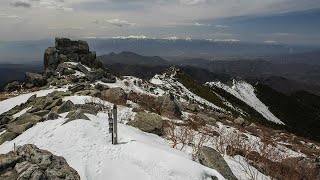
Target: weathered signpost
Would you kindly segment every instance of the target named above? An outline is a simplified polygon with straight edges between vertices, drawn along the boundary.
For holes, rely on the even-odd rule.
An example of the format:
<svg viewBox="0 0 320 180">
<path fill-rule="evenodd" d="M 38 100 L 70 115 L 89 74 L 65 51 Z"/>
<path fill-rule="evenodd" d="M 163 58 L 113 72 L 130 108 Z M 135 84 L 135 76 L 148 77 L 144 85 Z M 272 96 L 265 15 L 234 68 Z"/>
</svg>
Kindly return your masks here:
<svg viewBox="0 0 320 180">
<path fill-rule="evenodd" d="M 108 118 L 109 124 L 109 133 L 113 134 L 112 135 L 112 144 L 116 145 L 117 143 L 118 145 L 118 140 L 117 123 L 117 105 L 114 105 L 112 110 L 113 111 L 108 113 L 109 119 Z"/>
</svg>

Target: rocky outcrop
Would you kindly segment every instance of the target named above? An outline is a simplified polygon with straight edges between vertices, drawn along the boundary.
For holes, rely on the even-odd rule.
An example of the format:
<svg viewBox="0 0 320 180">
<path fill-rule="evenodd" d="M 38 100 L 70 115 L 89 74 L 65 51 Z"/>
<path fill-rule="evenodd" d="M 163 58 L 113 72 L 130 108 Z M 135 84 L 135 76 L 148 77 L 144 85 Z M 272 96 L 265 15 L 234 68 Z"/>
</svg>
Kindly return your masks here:
<svg viewBox="0 0 320 180">
<path fill-rule="evenodd" d="M 129 122 L 128 125 L 135 127 L 145 132 L 152 133 L 159 135 L 163 135 L 162 127 L 163 125 L 163 121 L 161 117 L 159 115 L 147 113 L 145 112 L 138 112 L 135 117 L 134 120 Z"/>
<path fill-rule="evenodd" d="M 17 81 L 14 81 L 9 83 L 4 87 L 4 91 L 7 92 L 19 91 L 20 90 L 22 85 L 21 83 Z"/>
<path fill-rule="evenodd" d="M 226 162 L 220 154 L 220 153 L 214 150 L 213 148 L 207 147 L 203 146 L 205 147 L 201 147 L 199 151 L 199 162 L 203 165 L 216 170 L 225 178 L 229 180 L 237 180 L 237 179 L 234 175 L 229 167 Z"/>
<path fill-rule="evenodd" d="M 123 89 L 119 87 L 115 88 L 111 88 L 107 90 L 101 92 L 101 98 L 105 100 L 109 101 L 113 103 L 122 104 L 126 104 L 127 99 L 128 99 L 127 95 Z"/>
<path fill-rule="evenodd" d="M 26 85 L 28 88 L 37 87 L 41 87 L 46 85 L 47 83 L 47 77 L 43 75 L 40 74 L 27 72 L 26 75 L 25 80 L 26 78 Z"/>
<path fill-rule="evenodd" d="M 170 118 L 175 119 L 181 119 L 181 117 L 182 113 L 178 104 L 175 100 L 175 98 L 173 94 L 169 94 L 159 97 L 155 100 L 157 105 L 159 106 L 159 111 L 160 115 Z"/>
<path fill-rule="evenodd" d="M 44 179 L 49 180 L 59 180 L 63 179 L 70 180 L 80 180 L 79 174 L 72 168 L 71 168 L 63 157 L 53 155 L 53 154 L 48 151 L 43 150 L 39 149 L 34 145 L 25 145 L 20 147 L 14 152 L 12 151 L 6 154 L 0 154 L 0 179 L 15 180 L 15 179 L 24 180 L 30 179 L 35 180 L 40 180 Z"/>
</svg>

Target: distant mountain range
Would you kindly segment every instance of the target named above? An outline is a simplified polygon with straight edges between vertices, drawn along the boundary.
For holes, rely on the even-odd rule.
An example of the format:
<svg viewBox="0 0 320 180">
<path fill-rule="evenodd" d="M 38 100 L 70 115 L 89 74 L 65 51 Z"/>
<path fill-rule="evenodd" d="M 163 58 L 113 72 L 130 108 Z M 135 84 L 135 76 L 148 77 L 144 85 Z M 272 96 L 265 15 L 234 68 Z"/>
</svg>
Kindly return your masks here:
<svg viewBox="0 0 320 180">
<path fill-rule="evenodd" d="M 118 53 L 125 51 L 134 52 L 146 56 L 159 56 L 172 59 L 187 58 L 200 58 L 220 60 L 229 59 L 251 59 L 262 58 L 267 60 L 274 56 L 286 56 L 297 53 L 315 52 L 318 49 L 311 47 L 301 47 L 275 43 L 253 43 L 231 40 L 233 39 L 220 40 L 183 39 L 155 39 L 136 37 L 119 37 L 117 38 L 110 38 L 104 39 L 102 38 L 86 39 L 90 45 L 90 47 L 96 51 L 98 55 L 108 54 L 113 52 Z M 41 40 L 37 41 L 26 41 L 4 42 L 0 42 L 0 62 L 20 62 L 41 61 L 43 56 L 42 52 L 44 51 L 43 47 L 47 47 L 52 44 L 52 40 Z M 302 59 L 304 63 L 308 61 Z"/>
</svg>

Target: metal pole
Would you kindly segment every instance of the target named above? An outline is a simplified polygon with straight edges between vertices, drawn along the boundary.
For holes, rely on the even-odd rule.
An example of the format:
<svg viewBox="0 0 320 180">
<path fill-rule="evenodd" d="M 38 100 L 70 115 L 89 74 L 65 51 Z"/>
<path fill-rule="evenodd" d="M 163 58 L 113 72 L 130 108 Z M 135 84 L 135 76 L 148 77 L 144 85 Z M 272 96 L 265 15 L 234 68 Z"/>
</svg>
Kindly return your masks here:
<svg viewBox="0 0 320 180">
<path fill-rule="evenodd" d="M 113 144 L 118 144 L 118 138 L 117 123 L 117 106 L 118 105 L 114 104 L 113 111 L 113 135 L 114 133 L 113 140 Z"/>
</svg>

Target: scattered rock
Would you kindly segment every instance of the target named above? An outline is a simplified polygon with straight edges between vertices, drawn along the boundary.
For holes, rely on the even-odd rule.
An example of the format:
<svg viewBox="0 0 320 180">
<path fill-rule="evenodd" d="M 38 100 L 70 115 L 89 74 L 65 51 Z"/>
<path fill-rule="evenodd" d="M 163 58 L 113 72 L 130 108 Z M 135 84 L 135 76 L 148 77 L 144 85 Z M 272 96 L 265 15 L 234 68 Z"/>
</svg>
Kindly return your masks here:
<svg viewBox="0 0 320 180">
<path fill-rule="evenodd" d="M 98 91 L 103 91 L 111 88 L 109 86 L 98 83 L 98 84 L 95 85 L 95 89 L 100 90 Z"/>
<path fill-rule="evenodd" d="M 32 85 L 32 86 L 39 87 L 45 86 L 47 83 L 46 77 L 40 74 L 27 72 L 26 75 L 26 83 L 28 83 Z"/>
<path fill-rule="evenodd" d="M 55 180 L 67 179 L 70 180 L 80 180 L 80 176 L 74 169 L 69 166 L 64 158 L 59 156 L 54 155 L 48 151 L 43 150 L 39 149 L 34 145 L 28 145 L 20 146 L 16 152 L 8 152 L 10 153 L 0 155 L 0 171 L 5 173 L 0 173 L 0 179 L 15 180 L 15 179 L 24 180 L 30 179 L 33 180 L 44 180 L 42 179 Z"/>
<path fill-rule="evenodd" d="M 203 165 L 216 170 L 225 178 L 229 180 L 237 180 L 237 179 L 234 175 L 229 167 L 226 162 L 220 154 L 220 153 L 213 149 L 214 148 L 207 147 L 203 146 L 205 147 L 201 147 L 199 151 L 199 162 Z"/>
<path fill-rule="evenodd" d="M 21 83 L 17 81 L 14 81 L 9 83 L 4 87 L 4 91 L 6 92 L 10 92 L 17 91 L 21 90 Z"/>
<path fill-rule="evenodd" d="M 63 113 L 68 112 L 74 109 L 75 105 L 74 107 L 74 104 L 69 100 L 65 102 L 57 109 L 57 113 L 59 114 Z"/>
<path fill-rule="evenodd" d="M 109 101 L 113 103 L 120 104 L 126 104 L 127 99 L 127 95 L 123 89 L 119 87 L 115 88 L 111 88 L 107 90 L 101 92 L 101 98 L 105 100 Z"/>
<path fill-rule="evenodd" d="M 163 135 L 162 127 L 163 125 L 163 121 L 161 117 L 159 115 L 147 113 L 145 112 L 138 112 L 135 116 L 134 120 L 129 122 L 128 125 L 135 127 L 145 132 L 152 133 L 159 135 Z"/>
<path fill-rule="evenodd" d="M 84 111 L 80 109 L 77 109 L 79 110 L 69 112 L 67 116 L 65 117 L 69 119 L 64 123 L 64 124 L 68 123 L 72 121 L 80 119 L 85 120 L 90 120 L 84 113 Z"/>
<path fill-rule="evenodd" d="M 53 120 L 57 119 L 61 117 L 60 115 L 54 112 L 51 112 L 47 115 L 46 120 Z"/>
<path fill-rule="evenodd" d="M 50 110 L 54 107 L 62 105 L 63 102 L 62 99 L 57 99 L 55 100 L 49 105 L 45 107 L 45 110 Z"/>
</svg>

